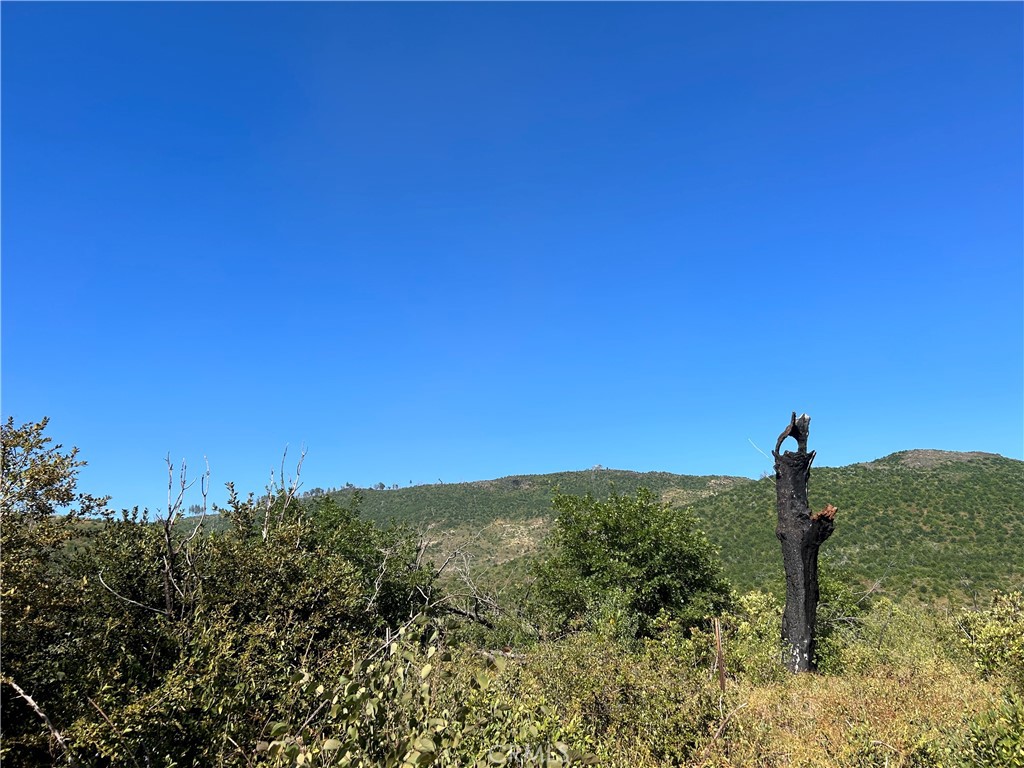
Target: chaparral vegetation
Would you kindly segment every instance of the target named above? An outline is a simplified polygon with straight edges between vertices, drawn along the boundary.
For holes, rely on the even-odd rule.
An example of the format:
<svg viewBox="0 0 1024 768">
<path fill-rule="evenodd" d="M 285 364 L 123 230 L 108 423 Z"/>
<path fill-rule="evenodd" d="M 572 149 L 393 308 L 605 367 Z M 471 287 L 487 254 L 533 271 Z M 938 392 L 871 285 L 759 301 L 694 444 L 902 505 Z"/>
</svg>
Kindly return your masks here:
<svg viewBox="0 0 1024 768">
<path fill-rule="evenodd" d="M 824 548 L 816 674 L 792 675 L 782 663 L 781 559 L 775 539 L 771 479 L 614 475 L 618 485 L 601 486 L 602 469 L 561 476 L 557 493 L 538 477 L 424 488 L 300 492 L 298 481 L 277 484 L 258 495 L 231 491 L 225 508 L 206 508 L 206 474 L 195 478 L 203 503 L 185 506 L 186 469 L 169 466 L 168 507 L 159 512 L 110 510 L 105 499 L 78 491 L 79 456 L 46 437 L 46 421 L 19 425 L 3 424 L 0 530 L 2 550 L 2 759 L 4 765 L 159 766 L 570 766 L 1024 766 L 1024 613 L 1019 552 L 1024 523 L 1024 464 L 994 456 L 897 455 L 872 465 L 820 470 L 810 491 L 839 506 L 835 535 Z M 447 502 L 416 506 L 416 498 L 446 490 Z M 531 503 L 504 506 L 502 493 Z"/>
</svg>

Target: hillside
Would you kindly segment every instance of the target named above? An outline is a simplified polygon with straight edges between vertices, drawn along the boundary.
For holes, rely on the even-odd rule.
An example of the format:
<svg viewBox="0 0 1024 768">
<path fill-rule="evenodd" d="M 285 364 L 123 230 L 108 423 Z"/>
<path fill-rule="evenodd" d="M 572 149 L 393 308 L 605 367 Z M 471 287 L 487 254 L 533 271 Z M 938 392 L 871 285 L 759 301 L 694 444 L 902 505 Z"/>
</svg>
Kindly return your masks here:
<svg viewBox="0 0 1024 768">
<path fill-rule="evenodd" d="M 486 525 L 498 519 L 521 520 L 548 516 L 552 493 L 606 495 L 614 489 L 622 493 L 633 493 L 641 486 L 685 506 L 724 490 L 753 482 L 747 478 L 718 476 L 692 476 L 658 472 L 645 473 L 596 467 L 591 469 L 539 475 L 515 475 L 492 480 L 451 484 L 424 485 L 386 490 L 358 489 L 363 498 L 362 511 L 368 518 L 382 522 L 390 519 L 416 525 L 427 523 L 448 527 L 464 525 Z M 340 491 L 334 494 L 343 500 L 353 491 Z"/>
<path fill-rule="evenodd" d="M 520 475 L 467 483 L 426 485 L 387 490 L 357 489 L 363 499 L 360 508 L 366 518 L 382 523 L 392 520 L 418 529 L 431 543 L 427 551 L 435 558 L 442 558 L 456 548 L 465 552 L 471 567 L 481 582 L 496 586 L 507 580 L 520 581 L 525 578 L 529 561 L 538 551 L 550 528 L 552 494 L 556 492 L 604 497 L 614 490 L 629 495 L 644 486 L 677 505 L 687 506 L 724 490 L 753 483 L 749 478 L 718 476 L 691 476 L 660 472 L 643 473 L 595 467 L 587 470 L 537 475 Z M 332 493 L 343 503 L 356 491 L 351 489 Z"/>
<path fill-rule="evenodd" d="M 1024 585 L 1024 463 L 992 454 L 908 450 L 867 463 L 835 468 L 814 468 L 809 487 L 809 501 L 815 510 L 830 502 L 839 508 L 836 532 L 821 549 L 825 569 L 837 570 L 868 585 L 881 578 L 884 589 L 897 595 L 912 591 L 923 597 L 962 595 Z M 720 547 L 728 575 L 739 588 L 783 589 L 774 530 L 774 478 L 766 478 L 697 502 L 693 510 L 704 520 L 710 537 Z"/>
<path fill-rule="evenodd" d="M 872 462 L 833 468 L 815 467 L 808 494 L 814 509 L 833 502 L 839 509 L 836 532 L 822 549 L 824 567 L 868 586 L 880 579 L 884 590 L 898 595 L 911 592 L 923 597 L 962 595 L 1024 585 L 1024 463 L 992 454 L 921 450 L 896 453 Z M 723 476 L 690 476 L 659 472 L 642 473 L 598 468 L 543 475 L 522 475 L 481 482 L 424 486 L 380 491 L 363 489 L 363 513 L 372 520 L 398 520 L 425 532 L 436 555 L 460 545 L 470 554 L 474 568 L 492 578 L 521 578 L 529 559 L 537 552 L 551 523 L 550 498 L 554 491 L 605 496 L 613 489 L 629 494 L 644 485 L 675 506 L 691 507 L 702 520 L 709 538 L 720 550 L 728 577 L 741 590 L 757 588 L 778 592 L 784 587 L 774 531 L 774 478 L 752 479 Z"/>
</svg>

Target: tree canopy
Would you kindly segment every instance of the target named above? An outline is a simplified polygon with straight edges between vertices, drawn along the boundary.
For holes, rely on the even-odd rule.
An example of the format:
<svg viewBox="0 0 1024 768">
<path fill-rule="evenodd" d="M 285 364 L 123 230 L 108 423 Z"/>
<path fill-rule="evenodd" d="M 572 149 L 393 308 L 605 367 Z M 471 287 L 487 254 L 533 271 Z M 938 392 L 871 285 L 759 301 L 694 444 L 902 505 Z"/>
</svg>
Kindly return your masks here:
<svg viewBox="0 0 1024 768">
<path fill-rule="evenodd" d="M 721 573 L 717 555 L 690 512 L 659 501 L 649 490 L 641 488 L 635 495 L 611 494 L 606 500 L 558 493 L 552 501 L 557 514 L 552 535 L 552 555 L 538 567 L 538 584 L 550 610 L 553 622 L 565 628 L 585 619 L 619 625 L 625 633 L 649 635 L 659 614 L 688 624 L 719 612 L 729 603 L 730 588 Z"/>
</svg>

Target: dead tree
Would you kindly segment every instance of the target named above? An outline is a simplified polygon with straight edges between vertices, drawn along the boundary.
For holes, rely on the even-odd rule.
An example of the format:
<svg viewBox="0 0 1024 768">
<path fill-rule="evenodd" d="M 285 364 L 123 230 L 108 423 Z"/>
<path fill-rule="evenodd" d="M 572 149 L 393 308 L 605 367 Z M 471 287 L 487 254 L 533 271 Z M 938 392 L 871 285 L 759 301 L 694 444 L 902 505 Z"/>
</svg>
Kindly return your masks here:
<svg viewBox="0 0 1024 768">
<path fill-rule="evenodd" d="M 775 462 L 778 519 L 776 533 L 781 544 L 786 580 L 786 598 L 782 627 L 784 650 L 784 663 L 793 673 L 815 671 L 816 610 L 819 598 L 818 571 L 818 554 L 820 545 L 833 533 L 836 509 L 830 503 L 819 513 L 812 513 L 808 505 L 807 486 L 815 451 L 807 452 L 810 417 L 805 413 L 799 417 L 793 412 L 790 423 L 779 437 L 773 454 Z M 797 452 L 779 452 L 786 437 L 793 437 L 799 446 Z"/>
</svg>

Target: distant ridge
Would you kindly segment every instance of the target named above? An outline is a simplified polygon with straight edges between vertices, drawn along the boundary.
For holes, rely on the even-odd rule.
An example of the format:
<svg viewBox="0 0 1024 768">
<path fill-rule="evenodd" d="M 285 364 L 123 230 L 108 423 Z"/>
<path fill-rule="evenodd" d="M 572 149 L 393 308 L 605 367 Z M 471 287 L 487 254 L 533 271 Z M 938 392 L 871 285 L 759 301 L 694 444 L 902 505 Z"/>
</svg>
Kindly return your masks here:
<svg viewBox="0 0 1024 768">
<path fill-rule="evenodd" d="M 913 468 L 930 468 L 943 463 L 967 461 L 983 458 L 1005 458 L 998 454 L 975 451 L 971 452 L 962 452 L 928 449 L 916 449 L 897 452 L 876 460 L 859 464 L 858 466 L 879 467 L 885 467 L 896 463 Z"/>
<path fill-rule="evenodd" d="M 823 568 L 865 588 L 881 579 L 881 588 L 896 594 L 912 593 L 927 599 L 938 597 L 962 598 L 993 589 L 1024 588 L 1024 462 L 991 453 L 920 449 L 897 452 L 872 461 L 837 467 L 815 467 L 808 492 L 815 509 L 831 502 L 839 508 L 836 533 L 822 549 Z M 529 559 L 537 555 L 551 524 L 551 495 L 556 491 L 604 496 L 611 492 L 632 493 L 645 486 L 673 506 L 693 508 L 711 540 L 720 550 L 727 575 L 738 589 L 782 590 L 782 573 L 775 536 L 774 477 L 758 480 L 722 475 L 701 476 L 596 468 L 538 475 L 514 475 L 488 480 L 381 490 L 362 490 L 364 515 L 381 522 L 393 519 L 426 532 L 435 553 L 462 545 L 479 571 L 504 578 L 525 578 Z M 352 489 L 335 493 L 343 498 L 351 494 Z"/>
</svg>

